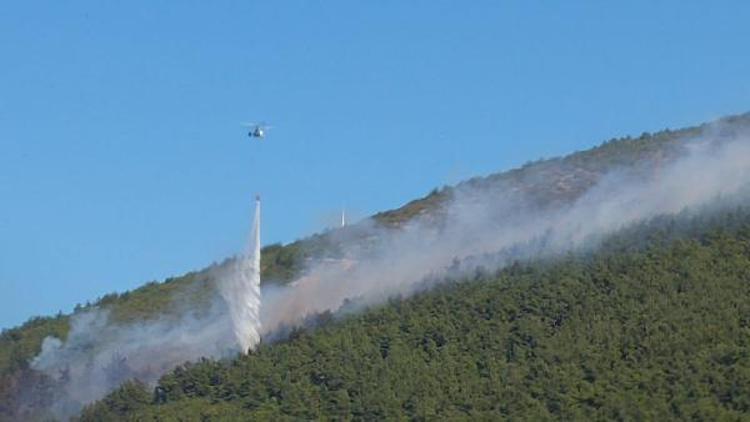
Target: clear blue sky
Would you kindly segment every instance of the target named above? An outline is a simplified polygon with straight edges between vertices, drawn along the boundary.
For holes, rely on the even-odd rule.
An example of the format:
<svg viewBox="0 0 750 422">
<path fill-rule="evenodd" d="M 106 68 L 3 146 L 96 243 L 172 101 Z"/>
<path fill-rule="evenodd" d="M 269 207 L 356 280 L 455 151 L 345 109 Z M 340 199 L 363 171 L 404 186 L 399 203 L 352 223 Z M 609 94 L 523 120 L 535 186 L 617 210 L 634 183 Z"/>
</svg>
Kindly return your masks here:
<svg viewBox="0 0 750 422">
<path fill-rule="evenodd" d="M 264 196 L 264 242 L 287 242 L 322 229 L 344 205 L 362 216 L 397 206 L 444 184 L 517 166 L 528 160 L 585 149 L 611 137 L 694 124 L 726 114 L 750 111 L 750 2 L 633 1 L 615 6 L 613 2 L 560 3 L 479 1 L 275 2 L 36 1 L 6 3 L 0 11 L 0 328 L 18 324 L 30 316 L 71 310 L 75 303 L 203 267 L 235 253 L 245 244 L 254 192 Z M 275 125 L 266 143 L 250 142 L 238 122 L 263 119 Z"/>
</svg>

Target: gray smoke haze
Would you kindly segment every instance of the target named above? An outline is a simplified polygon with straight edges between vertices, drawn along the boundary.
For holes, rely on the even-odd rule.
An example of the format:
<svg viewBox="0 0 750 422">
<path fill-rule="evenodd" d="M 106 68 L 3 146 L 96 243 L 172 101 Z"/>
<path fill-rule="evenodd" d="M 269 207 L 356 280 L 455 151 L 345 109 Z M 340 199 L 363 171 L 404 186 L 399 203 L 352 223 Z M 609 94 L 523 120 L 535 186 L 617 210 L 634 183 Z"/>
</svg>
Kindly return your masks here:
<svg viewBox="0 0 750 422">
<path fill-rule="evenodd" d="M 237 350 L 232 340 L 231 322 L 218 307 L 199 317 L 187 314 L 178 319 L 163 319 L 137 324 L 117 324 L 110 321 L 108 312 L 104 310 L 94 310 L 75 315 L 72 319 L 70 332 L 65 342 L 53 337 L 48 337 L 44 340 L 41 353 L 32 361 L 31 367 L 48 375 L 59 382 L 51 412 L 62 419 L 77 413 L 82 405 L 98 399 L 128 379 L 137 379 L 149 383 L 155 382 L 158 378 L 179 363 L 196 360 L 204 356 L 228 356 Z"/>
<path fill-rule="evenodd" d="M 538 184 L 553 186 L 559 191 L 573 192 L 568 199 L 540 204 L 537 197 L 510 183 L 497 183 L 489 187 L 464 184 L 452 191 L 451 199 L 438 212 L 416 218 L 397 229 L 380 228 L 370 221 L 330 234 L 342 242 L 345 257 L 338 259 L 321 259 L 309 262 L 302 276 L 287 286 L 264 285 L 259 318 L 257 290 L 245 281 L 255 279 L 257 273 L 233 269 L 219 276 L 218 296 L 208 311 L 199 315 L 186 310 L 181 316 L 131 324 L 112 324 L 106 310 L 94 310 L 73 316 L 71 333 L 65 342 L 47 337 L 41 353 L 32 361 L 32 367 L 56 379 L 62 386 L 54 405 L 57 416 L 73 415 L 82 405 L 100 398 L 127 379 L 136 378 L 151 384 L 175 365 L 205 357 L 222 358 L 255 346 L 259 335 L 268 339 L 287 327 L 303 324 L 306 318 L 327 311 L 350 309 L 353 302 L 360 306 L 378 304 L 395 295 L 407 296 L 424 287 L 424 279 L 453 270 L 471 270 L 478 265 L 494 270 L 508 263 L 496 253 L 509 250 L 516 259 L 529 259 L 586 247 L 594 248 L 603 237 L 638 221 L 706 204 L 720 197 L 744 195 L 750 175 L 750 138 L 746 132 L 726 134 L 720 127 L 711 127 L 700 136 L 680 141 L 680 157 L 655 166 L 635 164 L 592 177 L 585 174 L 577 191 L 565 174 L 552 181 L 539 176 Z M 241 267 L 258 266 L 250 252 L 239 261 Z M 260 242 L 251 243 L 254 252 Z"/>
<path fill-rule="evenodd" d="M 214 295 L 208 311 L 196 312 L 188 308 L 186 297 L 174 297 L 177 307 L 183 298 L 183 308 L 157 319 L 132 323 L 119 323 L 111 321 L 108 309 L 95 309 L 74 315 L 71 319 L 71 328 L 65 343 L 56 337 L 47 337 L 43 342 L 41 352 L 31 362 L 31 368 L 45 374 L 54 381 L 54 396 L 49 412 L 59 419 L 65 419 L 78 413 L 82 406 L 101 398 L 127 380 L 136 379 L 148 384 L 154 384 L 164 374 L 178 365 L 205 357 L 218 358 L 234 356 L 239 352 L 245 353 L 259 343 L 260 269 L 260 204 L 258 201 L 247 251 L 224 268 L 218 269 L 216 290 L 222 296 Z"/>
<path fill-rule="evenodd" d="M 747 132 L 726 131 L 718 125 L 707 128 L 702 136 L 682 140 L 680 157 L 669 162 L 648 167 L 635 163 L 631 166 L 610 171 L 600 177 L 578 197 L 568 202 L 559 201 L 543 206 L 513 185 L 490 190 L 468 186 L 455 189 L 451 200 L 441 212 L 443 219 L 438 222 L 431 216 L 414 219 L 398 230 L 368 229 L 377 244 L 362 251 L 350 250 L 345 259 L 312 263 L 304 276 L 287 286 L 268 286 L 263 290 L 264 303 L 262 309 L 263 333 L 269 335 L 280 328 L 301 324 L 308 316 L 328 311 L 336 312 L 346 304 L 349 309 L 353 300 L 360 306 L 377 304 L 395 295 L 408 296 L 418 288 L 423 290 L 426 277 L 444 274 L 449 269 L 473 270 L 478 265 L 495 270 L 509 262 L 496 258 L 499 251 L 511 251 L 516 259 L 529 259 L 588 247 L 592 248 L 607 235 L 633 224 L 659 215 L 672 214 L 704 205 L 719 198 L 744 195 L 750 179 L 750 138 Z M 565 180 L 549 180 L 546 184 L 561 184 Z"/>
</svg>

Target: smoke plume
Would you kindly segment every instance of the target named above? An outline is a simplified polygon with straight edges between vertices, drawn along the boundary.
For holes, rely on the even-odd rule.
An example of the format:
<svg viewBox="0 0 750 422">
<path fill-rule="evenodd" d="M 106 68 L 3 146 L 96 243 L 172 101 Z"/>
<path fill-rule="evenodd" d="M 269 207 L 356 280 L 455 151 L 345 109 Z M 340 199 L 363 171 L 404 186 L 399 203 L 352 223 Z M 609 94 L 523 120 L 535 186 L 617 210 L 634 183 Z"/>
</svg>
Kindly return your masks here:
<svg viewBox="0 0 750 422">
<path fill-rule="evenodd" d="M 489 269 L 500 268 L 512 259 L 528 259 L 594 247 L 609 234 L 642 220 L 705 205 L 718 198 L 735 197 L 747 198 L 747 183 L 750 179 L 750 139 L 746 131 L 716 126 L 706 129 L 701 135 L 679 140 L 669 153 L 658 153 L 655 159 L 598 172 L 567 160 L 553 160 L 525 168 L 521 180 L 518 172 L 484 182 L 468 182 L 455 187 L 439 209 L 413 218 L 396 228 L 384 228 L 370 220 L 329 233 L 345 252 L 335 259 L 313 259 L 299 278 L 287 285 L 264 284 L 262 309 L 260 305 L 260 210 L 257 204 L 249 250 L 219 276 L 217 301 L 203 314 L 186 311 L 174 317 L 139 323 L 123 324 L 113 323 L 106 310 L 95 310 L 75 315 L 67 341 L 48 337 L 31 367 L 55 379 L 60 384 L 54 406 L 57 415 L 73 415 L 82 405 L 100 398 L 129 377 L 151 383 L 175 365 L 204 357 L 218 358 L 244 352 L 258 344 L 261 337 L 271 338 L 283 329 L 304 323 L 309 316 L 381 303 L 394 295 L 407 296 L 425 287 L 425 281 L 450 271 L 470 270 L 479 265 Z"/>
<path fill-rule="evenodd" d="M 79 412 L 82 406 L 101 398 L 127 380 L 136 379 L 152 385 L 164 374 L 179 364 L 207 357 L 220 358 L 246 352 L 257 345 L 260 339 L 259 328 L 260 286 L 260 204 L 258 200 L 249 244 L 246 252 L 225 268 L 217 270 L 218 289 L 223 300 L 215 295 L 208 310 L 200 312 L 185 308 L 155 320 L 132 323 L 120 323 L 113 321 L 107 309 L 95 309 L 76 314 L 71 319 L 71 329 L 65 342 L 51 336 L 44 340 L 41 352 L 31 362 L 31 368 L 48 376 L 53 382 L 52 388 L 54 395 L 49 411 L 57 418 L 64 419 Z"/>
<path fill-rule="evenodd" d="M 269 335 L 280 328 L 301 324 L 309 316 L 328 311 L 335 312 L 345 306 L 350 310 L 353 302 L 360 306 L 378 304 L 395 295 L 405 297 L 424 287 L 427 279 L 437 279 L 449 270 L 471 270 L 480 265 L 488 269 L 497 269 L 510 262 L 500 258 L 529 259 L 594 247 L 609 234 L 646 219 L 702 206 L 715 200 L 739 195 L 745 200 L 750 179 L 750 138 L 746 131 L 728 130 L 717 125 L 706 129 L 701 136 L 680 140 L 672 152 L 675 157 L 661 162 L 635 163 L 597 175 L 587 174 L 585 170 L 568 168 L 560 177 L 533 184 L 553 188 L 545 194 L 551 198 L 567 194 L 571 199 L 539 202 L 537 192 L 522 190 L 517 183 L 499 181 L 491 186 L 460 185 L 453 190 L 451 199 L 441 210 L 437 219 L 432 215 L 414 219 L 396 230 L 361 226 L 360 239 L 375 239 L 374 244 L 350 249 L 343 259 L 313 262 L 304 276 L 287 286 L 269 286 L 265 288 L 262 315 L 264 334 Z M 562 162 L 549 162 L 547 166 L 565 166 Z M 569 175 L 580 173 L 574 181 Z"/>
</svg>

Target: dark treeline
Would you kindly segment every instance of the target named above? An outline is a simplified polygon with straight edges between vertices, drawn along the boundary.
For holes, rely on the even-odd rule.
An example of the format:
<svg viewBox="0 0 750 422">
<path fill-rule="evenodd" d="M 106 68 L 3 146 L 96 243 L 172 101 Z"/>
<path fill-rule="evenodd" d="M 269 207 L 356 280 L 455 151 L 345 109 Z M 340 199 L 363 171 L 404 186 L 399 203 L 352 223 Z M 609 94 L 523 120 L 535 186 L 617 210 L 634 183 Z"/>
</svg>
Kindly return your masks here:
<svg viewBox="0 0 750 422">
<path fill-rule="evenodd" d="M 526 420 L 668 419 L 739 420 L 750 410 L 750 214 L 746 209 L 703 216 L 661 217 L 614 235 L 597 254 L 560 257 L 543 262 L 516 264 L 495 272 L 477 271 L 464 279 L 448 280 L 432 290 L 407 300 L 394 298 L 389 304 L 309 329 L 294 330 L 284 342 L 263 345 L 254 353 L 226 362 L 207 361 L 184 365 L 163 378 L 155 389 L 133 382 L 85 409 L 82 420 L 160 420 L 197 418 L 279 420 L 320 419 L 486 419 L 510 418 Z"/>
</svg>

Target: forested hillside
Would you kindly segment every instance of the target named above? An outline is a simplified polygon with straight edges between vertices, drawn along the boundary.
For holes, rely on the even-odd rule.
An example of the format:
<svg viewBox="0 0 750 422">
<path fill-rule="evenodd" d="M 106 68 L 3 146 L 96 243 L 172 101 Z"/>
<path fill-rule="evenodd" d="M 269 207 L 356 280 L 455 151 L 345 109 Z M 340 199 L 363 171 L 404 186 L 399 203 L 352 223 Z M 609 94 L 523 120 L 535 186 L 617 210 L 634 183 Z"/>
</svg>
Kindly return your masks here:
<svg viewBox="0 0 750 422">
<path fill-rule="evenodd" d="M 577 256 L 551 262 L 522 263 L 497 273 L 476 273 L 477 283 L 446 282 L 439 290 L 336 322 L 313 331 L 296 330 L 288 342 L 263 345 L 256 354 L 231 363 L 204 362 L 166 377 L 158 394 L 133 384 L 87 410 L 87 417 L 126 415 L 136 417 L 186 412 L 209 403 L 202 411 L 226 414 L 241 410 L 295 417 L 342 414 L 357 417 L 408 416 L 478 416 L 510 411 L 559 417 L 611 417 L 618 412 L 637 418 L 638 403 L 677 403 L 675 408 L 653 407 L 655 415 L 685 417 L 699 411 L 735 416 L 746 407 L 746 357 L 745 346 L 747 309 L 740 305 L 748 299 L 744 283 L 748 238 L 745 210 L 708 223 L 694 217 L 677 233 L 662 222 L 645 224 L 609 241 L 613 246 L 590 259 Z M 474 179 L 435 191 L 398 209 L 380 213 L 359 224 L 319 234 L 285 245 L 269 245 L 262 250 L 263 283 L 287 283 L 300 274 L 309 260 L 345 255 L 348 242 L 358 242 L 368 224 L 395 230 L 420 215 L 440 219 L 441 205 L 466 187 L 491 195 L 498 190 L 522 192 L 540 207 L 555 207 L 575 200 L 610 170 L 625 167 L 647 172 L 655 171 L 683 151 L 685 140 L 712 128 L 705 126 L 610 140 L 595 148 L 564 157 L 531 162 L 518 169 Z M 17 419 L 18 406 L 44 406 L 28 398 L 44 400 L 49 381 L 29 369 L 29 361 L 40 352 L 42 340 L 50 334 L 65 340 L 71 315 L 60 314 L 53 317 L 37 317 L 16 328 L 3 330 L 0 340 L 0 419 Z M 163 282 L 152 282 L 130 292 L 114 293 L 77 307 L 75 313 L 94 308 L 108 309 L 113 322 L 132 322 L 168 317 L 177 310 L 176 297 L 197 311 L 210 304 L 217 276 L 231 259 Z M 674 378 L 684 367 L 664 369 L 664 346 L 684 354 L 682 362 L 695 376 L 688 381 Z M 722 119 L 721 130 L 727 134 L 750 126 L 750 114 Z M 712 330 L 703 329 L 695 314 L 715 322 Z M 619 350 L 621 360 L 602 378 Z M 725 366 L 722 346 L 735 358 Z M 340 357 L 342 345 L 357 351 Z M 592 362 L 593 367 L 583 370 L 578 361 Z M 499 403 L 518 407 L 492 408 Z M 726 306 L 734 306 L 731 319 Z M 508 359 L 493 360 L 499 353 Z M 319 316 L 326 322 L 332 315 Z"/>
<path fill-rule="evenodd" d="M 405 419 L 496 420 L 501 417 L 523 420 L 739 420 L 747 417 L 750 404 L 750 214 L 746 208 L 710 217 L 661 218 L 621 232 L 593 256 L 575 255 L 513 266 L 490 274 L 480 269 L 465 279 L 447 279 L 440 287 L 408 300 L 393 299 L 386 305 L 338 320 L 321 314 L 325 323 L 314 329 L 298 329 L 285 342 L 263 345 L 254 353 L 229 362 L 207 361 L 184 365 L 162 379 L 156 389 L 132 382 L 85 410 L 82 420 L 196 420 L 203 417 L 215 420 Z"/>
</svg>

